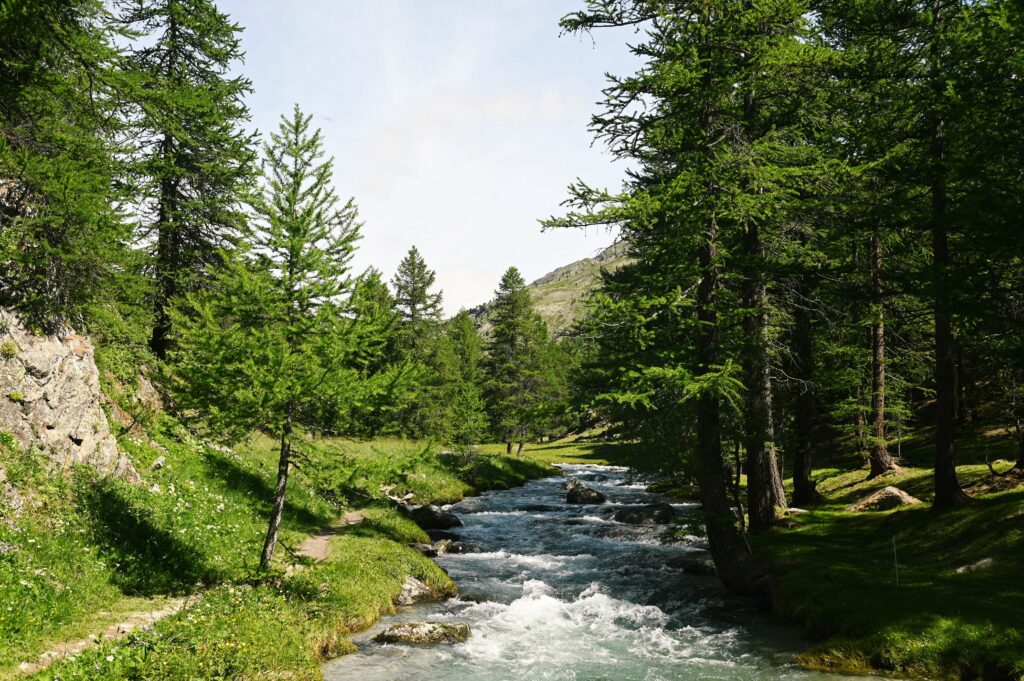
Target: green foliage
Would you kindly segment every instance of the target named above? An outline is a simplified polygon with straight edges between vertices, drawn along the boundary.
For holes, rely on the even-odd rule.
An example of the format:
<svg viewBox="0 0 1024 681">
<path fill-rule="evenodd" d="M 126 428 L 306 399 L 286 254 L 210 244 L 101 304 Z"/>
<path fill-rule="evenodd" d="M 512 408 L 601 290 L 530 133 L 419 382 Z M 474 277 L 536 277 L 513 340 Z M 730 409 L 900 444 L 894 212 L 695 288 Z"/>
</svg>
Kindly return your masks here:
<svg viewBox="0 0 1024 681">
<path fill-rule="evenodd" d="M 0 17 L 0 175 L 4 179 L 0 192 L 0 305 L 14 307 L 31 327 L 51 331 L 82 320 L 87 305 L 110 296 L 109 279 L 123 263 L 129 231 L 117 209 L 122 197 L 114 186 L 120 173 L 116 140 L 122 124 L 115 112 L 120 103 L 114 87 L 117 56 L 102 3 L 94 1 L 18 0 L 4 4 Z"/>
<path fill-rule="evenodd" d="M 16 343 L 12 341 L 4 341 L 0 346 L 0 358 L 7 360 L 17 357 L 19 349 Z"/>
<path fill-rule="evenodd" d="M 533 309 L 530 294 L 518 270 L 511 266 L 503 275 L 491 307 L 492 328 L 486 341 L 486 355 L 482 366 L 484 374 L 484 393 L 493 436 L 504 442 L 522 442 L 551 432 L 555 427 L 555 415 L 564 401 L 564 391 L 569 383 L 562 372 L 567 368 L 558 349 L 549 339 L 546 324 Z"/>
<path fill-rule="evenodd" d="M 123 61 L 125 89 L 132 104 L 132 149 L 133 205 L 140 218 L 139 239 L 153 247 L 149 262 L 155 279 L 155 313 L 151 343 L 154 352 L 163 359 L 168 348 L 170 328 L 168 308 L 176 298 L 208 283 L 212 268 L 219 263 L 222 249 L 229 249 L 237 242 L 244 225 L 243 201 L 247 200 L 254 168 L 254 136 L 242 128 L 250 117 L 243 98 L 252 91 L 247 78 L 230 73 L 243 56 L 238 35 L 241 30 L 209 0 L 143 0 L 118 2 L 120 22 L 132 32 L 133 41 Z"/>
</svg>

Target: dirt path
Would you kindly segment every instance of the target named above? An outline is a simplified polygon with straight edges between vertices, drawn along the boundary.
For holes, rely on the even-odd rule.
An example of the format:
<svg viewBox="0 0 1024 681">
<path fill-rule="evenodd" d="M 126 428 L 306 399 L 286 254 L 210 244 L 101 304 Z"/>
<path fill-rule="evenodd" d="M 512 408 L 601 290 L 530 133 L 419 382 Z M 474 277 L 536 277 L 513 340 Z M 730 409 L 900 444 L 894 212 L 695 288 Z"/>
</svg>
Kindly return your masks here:
<svg viewBox="0 0 1024 681">
<path fill-rule="evenodd" d="M 170 599 L 165 601 L 159 609 L 145 611 L 129 612 L 121 615 L 120 621 L 107 627 L 99 634 L 92 634 L 86 638 L 59 643 L 41 655 L 33 662 L 22 662 L 17 669 L 21 674 L 28 675 L 45 669 L 61 659 L 69 657 L 74 657 L 88 649 L 96 647 L 101 643 L 122 639 L 138 629 L 151 625 L 160 620 L 181 610 L 186 603 L 186 599 Z"/>
<path fill-rule="evenodd" d="M 318 533 L 306 539 L 300 546 L 298 550 L 298 555 L 320 562 L 326 559 L 328 555 L 330 538 L 348 527 L 359 524 L 364 520 L 364 516 L 358 511 L 352 511 L 345 514 L 337 524 Z"/>
</svg>

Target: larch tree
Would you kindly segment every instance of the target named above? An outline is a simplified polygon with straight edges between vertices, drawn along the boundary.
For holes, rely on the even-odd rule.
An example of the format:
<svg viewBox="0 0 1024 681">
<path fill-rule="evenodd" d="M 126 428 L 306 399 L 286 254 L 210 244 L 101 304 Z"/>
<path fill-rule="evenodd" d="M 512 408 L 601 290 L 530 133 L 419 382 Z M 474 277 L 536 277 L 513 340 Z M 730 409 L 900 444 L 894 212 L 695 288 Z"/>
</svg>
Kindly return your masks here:
<svg viewBox="0 0 1024 681">
<path fill-rule="evenodd" d="M 12 0 L 0 9 L 0 305 L 14 307 L 28 324 L 40 330 L 55 331 L 69 324 L 81 324 L 89 304 L 110 295 L 109 283 L 124 266 L 130 231 L 119 208 L 125 199 L 117 188 L 123 173 L 119 161 L 122 128 L 114 84 L 119 81 L 113 35 L 102 3 L 92 0 Z"/>
<path fill-rule="evenodd" d="M 249 79 L 230 73 L 243 56 L 239 41 L 240 28 L 218 9 L 212 0 L 118 0 L 122 23 L 136 35 L 123 67 L 131 77 L 128 91 L 134 103 L 135 180 L 140 237 L 152 251 L 151 272 L 154 282 L 151 350 L 162 359 L 170 346 L 171 322 L 168 311 L 176 296 L 203 287 L 211 266 L 217 264 L 221 251 L 235 246 L 244 225 L 244 207 L 254 170 L 254 138 L 242 128 L 251 118 L 244 99 L 252 91 Z"/>
<path fill-rule="evenodd" d="M 400 350 L 414 357 L 435 334 L 439 328 L 442 311 L 442 292 L 433 290 L 436 279 L 436 273 L 430 269 L 416 247 L 412 246 L 400 263 L 391 283 L 394 292 L 395 308 L 399 316 L 399 322 L 397 340 Z"/>
<path fill-rule="evenodd" d="M 341 202 L 332 186 L 332 162 L 324 159 L 321 131 L 310 132 L 310 119 L 296 106 L 292 115 L 283 119 L 264 147 L 262 191 L 254 200 L 254 214 L 243 255 L 217 268 L 211 287 L 189 295 L 185 304 L 173 310 L 176 346 L 171 356 L 174 372 L 170 384 L 176 407 L 186 414 L 195 409 L 216 438 L 233 442 L 258 429 L 279 441 L 278 472 L 260 570 L 270 569 L 285 505 L 288 475 L 299 450 L 296 434 L 318 426 L 326 404 L 335 413 L 343 412 L 363 380 L 360 341 L 349 318 L 353 280 L 349 266 L 360 227 L 354 201 Z"/>
</svg>

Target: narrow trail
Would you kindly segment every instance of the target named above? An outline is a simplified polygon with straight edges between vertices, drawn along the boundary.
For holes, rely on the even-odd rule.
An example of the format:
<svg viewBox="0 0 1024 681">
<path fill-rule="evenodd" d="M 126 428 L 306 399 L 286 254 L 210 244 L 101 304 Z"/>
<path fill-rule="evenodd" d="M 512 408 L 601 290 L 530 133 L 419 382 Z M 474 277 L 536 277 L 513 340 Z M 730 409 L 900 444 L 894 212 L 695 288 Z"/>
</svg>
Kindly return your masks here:
<svg viewBox="0 0 1024 681">
<path fill-rule="evenodd" d="M 44 670 L 63 658 L 75 657 L 88 649 L 97 647 L 100 643 L 123 639 L 133 632 L 143 627 L 149 626 L 166 617 L 175 614 L 185 606 L 187 598 L 163 600 L 161 608 L 124 613 L 118 622 L 108 626 L 98 634 L 91 634 L 85 638 L 61 642 L 42 654 L 33 662 L 22 662 L 17 669 L 21 674 L 28 675 Z"/>
<path fill-rule="evenodd" d="M 299 547 L 297 552 L 299 556 L 311 559 L 316 562 L 324 561 L 328 557 L 330 539 L 347 528 L 361 523 L 365 519 L 360 511 L 350 511 L 343 516 L 336 525 L 321 531 L 305 540 Z"/>
<path fill-rule="evenodd" d="M 150 626 L 162 619 L 178 612 L 186 605 L 188 598 L 162 600 L 159 608 L 127 612 L 121 615 L 116 623 L 109 625 L 100 632 L 91 634 L 84 638 L 66 641 L 55 644 L 34 661 L 21 663 L 16 669 L 21 675 L 29 675 L 46 669 L 59 660 L 76 656 L 89 649 L 97 647 L 102 642 L 108 642 L 123 639 L 133 632 L 145 627 Z M 325 560 L 329 553 L 329 539 L 347 528 L 361 523 L 365 518 L 360 511 L 353 511 L 345 514 L 336 524 L 309 537 L 300 545 L 297 554 L 317 562 Z"/>
</svg>

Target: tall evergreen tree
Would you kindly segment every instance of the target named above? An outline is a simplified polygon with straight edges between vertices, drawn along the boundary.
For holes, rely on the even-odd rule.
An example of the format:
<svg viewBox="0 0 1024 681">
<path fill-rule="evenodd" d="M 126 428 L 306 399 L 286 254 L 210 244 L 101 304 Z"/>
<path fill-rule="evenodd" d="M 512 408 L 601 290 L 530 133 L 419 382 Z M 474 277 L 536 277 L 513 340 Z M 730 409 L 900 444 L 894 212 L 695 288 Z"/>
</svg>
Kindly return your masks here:
<svg viewBox="0 0 1024 681">
<path fill-rule="evenodd" d="M 397 339 L 400 350 L 415 355 L 438 330 L 442 311 L 442 291 L 432 292 L 437 275 L 429 268 L 416 247 L 412 246 L 400 263 L 392 282 L 396 309 L 400 318 Z"/>
<path fill-rule="evenodd" d="M 343 413 L 363 377 L 358 369 L 362 349 L 349 321 L 353 283 L 349 265 L 360 230 L 354 201 L 340 202 L 332 186 L 332 164 L 324 160 L 321 131 L 310 132 L 310 119 L 296 107 L 264 146 L 263 193 L 253 201 L 257 220 L 247 238 L 248 251 L 242 259 L 226 258 L 209 290 L 190 294 L 187 305 L 173 313 L 177 348 L 172 357 L 175 374 L 171 386 L 178 409 L 200 413 L 214 436 L 231 442 L 260 429 L 280 442 L 277 480 L 260 567 L 264 571 L 271 566 L 284 507 L 289 473 L 298 446 L 296 433 L 319 426 L 325 404 L 334 413 Z"/>
<path fill-rule="evenodd" d="M 221 250 L 234 246 L 244 224 L 243 207 L 254 168 L 253 137 L 241 127 L 251 118 L 243 98 L 251 92 L 250 80 L 230 73 L 243 56 L 239 41 L 240 27 L 219 11 L 212 0 L 119 0 L 122 22 L 137 34 L 125 64 L 132 77 L 132 96 L 137 104 L 135 126 L 138 202 L 141 237 L 153 251 L 152 274 L 155 280 L 152 350 L 162 359 L 168 350 L 171 327 L 168 309 L 176 296 L 202 287 Z"/>
</svg>

